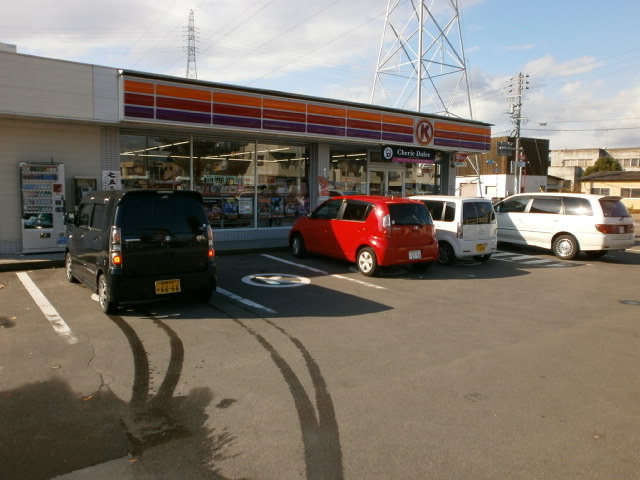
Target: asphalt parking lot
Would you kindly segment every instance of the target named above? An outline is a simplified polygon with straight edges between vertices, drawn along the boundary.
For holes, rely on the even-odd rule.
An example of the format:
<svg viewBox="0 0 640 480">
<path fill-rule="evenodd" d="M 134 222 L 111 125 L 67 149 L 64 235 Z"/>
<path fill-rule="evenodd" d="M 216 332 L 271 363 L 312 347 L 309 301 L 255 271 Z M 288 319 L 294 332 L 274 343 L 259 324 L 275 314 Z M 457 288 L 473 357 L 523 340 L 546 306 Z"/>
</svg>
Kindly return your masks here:
<svg viewBox="0 0 640 480">
<path fill-rule="evenodd" d="M 403 268 L 386 269 L 381 277 L 363 277 L 349 264 L 313 256 L 297 260 L 286 250 L 219 256 L 220 288 L 206 306 L 183 299 L 126 307 L 110 317 L 102 314 L 87 288 L 67 283 L 62 268 L 25 271 L 70 330 L 62 337 L 38 307 L 15 272 L 0 273 L 0 299 L 8 322 L 0 331 L 0 407 L 4 412 L 0 436 L 5 460 L 0 463 L 0 476 L 11 479 L 17 467 L 35 474 L 21 478 L 204 478 L 389 478 L 482 479 L 559 478 L 568 479 L 633 478 L 640 465 L 637 458 L 640 381 L 636 360 L 640 337 L 636 280 L 640 253 L 616 253 L 597 261 L 564 262 L 537 250 L 503 249 L 488 263 L 462 262 L 421 272 Z"/>
</svg>

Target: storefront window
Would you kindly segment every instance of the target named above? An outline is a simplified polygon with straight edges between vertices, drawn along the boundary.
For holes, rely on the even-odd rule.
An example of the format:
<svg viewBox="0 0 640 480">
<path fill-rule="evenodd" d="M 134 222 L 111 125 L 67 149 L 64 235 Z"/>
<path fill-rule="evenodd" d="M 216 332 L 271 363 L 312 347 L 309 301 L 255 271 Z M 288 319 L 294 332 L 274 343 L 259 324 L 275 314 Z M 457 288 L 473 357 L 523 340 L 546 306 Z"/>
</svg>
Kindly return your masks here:
<svg viewBox="0 0 640 480">
<path fill-rule="evenodd" d="M 122 184 L 125 189 L 140 188 L 189 189 L 190 183 L 190 173 L 189 138 L 184 136 L 164 135 L 154 135 L 122 134 L 120 138 L 121 151 L 120 156 L 120 165 Z"/>
<path fill-rule="evenodd" d="M 296 218 L 309 212 L 309 186 L 308 181 L 309 159 L 309 149 L 305 146 L 258 143 L 256 148 L 257 184 L 255 191 L 257 204 L 257 221 L 258 227 L 266 227 L 289 226 L 293 224 Z"/>
<path fill-rule="evenodd" d="M 333 147 L 330 152 L 331 160 L 331 168 L 328 177 L 328 192 L 320 192 L 328 196 L 359 194 L 366 194 L 366 185 L 367 157 L 368 153 L 366 149 L 350 149 Z"/>
<path fill-rule="evenodd" d="M 405 191 L 407 196 L 411 195 L 430 194 L 440 194 L 440 177 L 438 173 L 440 165 L 436 164 L 410 163 L 405 163 L 406 170 L 405 179 Z"/>
<path fill-rule="evenodd" d="M 441 192 L 440 185 L 440 177 L 439 172 L 441 159 L 436 156 L 437 164 L 429 163 L 421 163 L 401 162 L 395 163 L 405 168 L 405 187 L 404 191 L 406 196 L 424 194 L 438 194 Z M 371 157 L 372 161 L 392 164 L 390 160 L 384 159 L 378 152 L 371 151 Z"/>
<path fill-rule="evenodd" d="M 255 142 L 218 139 L 202 139 L 196 138 L 193 145 L 194 167 L 194 188 L 203 194 L 206 209 L 210 224 L 216 229 L 251 227 L 255 226 L 253 202 L 255 181 Z"/>
<path fill-rule="evenodd" d="M 289 226 L 293 224 L 296 218 L 309 212 L 309 192 L 308 179 L 310 155 L 308 147 L 303 145 L 267 144 L 247 140 L 195 137 L 192 146 L 189 138 L 166 135 L 121 134 L 121 173 L 123 188 L 158 188 L 191 189 L 191 172 L 193 172 L 193 188 L 202 194 L 210 224 L 216 229 Z"/>
</svg>

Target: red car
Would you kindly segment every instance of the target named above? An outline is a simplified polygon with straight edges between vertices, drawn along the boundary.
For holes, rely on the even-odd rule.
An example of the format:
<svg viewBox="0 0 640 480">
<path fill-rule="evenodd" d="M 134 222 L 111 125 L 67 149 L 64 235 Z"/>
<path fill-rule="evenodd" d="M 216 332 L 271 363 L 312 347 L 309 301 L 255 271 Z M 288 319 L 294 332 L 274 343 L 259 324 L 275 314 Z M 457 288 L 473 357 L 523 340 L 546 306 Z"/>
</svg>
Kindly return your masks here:
<svg viewBox="0 0 640 480">
<path fill-rule="evenodd" d="M 307 216 L 299 218 L 293 226 L 289 235 L 289 243 L 294 256 L 303 257 L 306 251 L 355 262 L 361 274 L 369 276 L 375 275 L 379 267 L 403 264 L 412 264 L 418 267 L 427 268 L 438 260 L 438 245 L 432 219 L 426 206 L 421 202 L 404 198 L 396 198 L 380 196 L 350 195 L 333 197 L 325 201 Z"/>
</svg>

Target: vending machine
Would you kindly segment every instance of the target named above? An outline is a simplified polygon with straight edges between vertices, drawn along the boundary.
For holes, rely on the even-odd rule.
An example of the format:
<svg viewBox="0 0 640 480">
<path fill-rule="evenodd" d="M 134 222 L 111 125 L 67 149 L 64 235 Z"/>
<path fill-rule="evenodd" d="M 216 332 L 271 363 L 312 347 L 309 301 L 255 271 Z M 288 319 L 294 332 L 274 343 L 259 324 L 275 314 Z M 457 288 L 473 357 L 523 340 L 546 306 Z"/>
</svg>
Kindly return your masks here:
<svg viewBox="0 0 640 480">
<path fill-rule="evenodd" d="M 63 251 L 66 243 L 66 230 L 64 221 L 65 209 L 65 188 L 64 165 L 53 163 L 23 163 L 19 164 L 20 170 L 22 209 L 22 239 L 23 253 L 30 253 Z"/>
</svg>

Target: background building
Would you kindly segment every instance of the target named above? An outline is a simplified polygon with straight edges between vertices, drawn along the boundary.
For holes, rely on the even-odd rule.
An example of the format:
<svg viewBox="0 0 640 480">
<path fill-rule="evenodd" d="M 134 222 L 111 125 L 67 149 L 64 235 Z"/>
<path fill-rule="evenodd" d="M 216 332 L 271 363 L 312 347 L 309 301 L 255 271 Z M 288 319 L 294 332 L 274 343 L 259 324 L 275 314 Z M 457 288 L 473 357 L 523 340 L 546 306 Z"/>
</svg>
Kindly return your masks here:
<svg viewBox="0 0 640 480">
<path fill-rule="evenodd" d="M 491 139 L 490 152 L 470 155 L 464 165 L 456 168 L 456 192 L 463 196 L 478 196 L 492 198 L 503 198 L 517 192 L 518 184 L 520 192 L 533 192 L 547 189 L 548 177 L 549 139 L 519 138 L 521 152 L 517 160 L 521 167 L 519 171 L 516 167 L 515 139 L 511 137 L 496 137 Z M 506 144 L 512 147 L 501 148 Z"/>
</svg>

